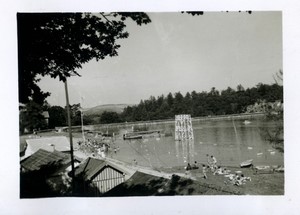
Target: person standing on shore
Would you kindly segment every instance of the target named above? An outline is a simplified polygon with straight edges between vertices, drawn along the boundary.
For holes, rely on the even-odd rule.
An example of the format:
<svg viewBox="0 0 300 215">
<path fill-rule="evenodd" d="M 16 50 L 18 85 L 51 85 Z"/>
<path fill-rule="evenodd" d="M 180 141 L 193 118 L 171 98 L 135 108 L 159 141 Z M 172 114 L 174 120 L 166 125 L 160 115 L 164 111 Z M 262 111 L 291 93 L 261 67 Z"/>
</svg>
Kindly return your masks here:
<svg viewBox="0 0 300 215">
<path fill-rule="evenodd" d="M 210 166 L 211 166 L 211 161 L 209 155 L 210 154 L 206 154 L 207 158 L 207 165 Z"/>
<path fill-rule="evenodd" d="M 206 179 L 207 179 L 207 174 L 206 176 L 207 169 L 206 165 L 203 164 L 202 167 L 203 178 Z"/>
<path fill-rule="evenodd" d="M 215 170 L 218 168 L 217 165 L 217 160 L 212 154 L 211 156 L 211 161 L 212 169 Z"/>
<path fill-rule="evenodd" d="M 185 169 L 187 170 L 191 170 L 192 168 L 190 164 L 191 163 L 188 163 Z"/>
<path fill-rule="evenodd" d="M 198 169 L 199 168 L 197 162 L 198 161 L 194 161 L 194 163 L 192 169 Z"/>
</svg>

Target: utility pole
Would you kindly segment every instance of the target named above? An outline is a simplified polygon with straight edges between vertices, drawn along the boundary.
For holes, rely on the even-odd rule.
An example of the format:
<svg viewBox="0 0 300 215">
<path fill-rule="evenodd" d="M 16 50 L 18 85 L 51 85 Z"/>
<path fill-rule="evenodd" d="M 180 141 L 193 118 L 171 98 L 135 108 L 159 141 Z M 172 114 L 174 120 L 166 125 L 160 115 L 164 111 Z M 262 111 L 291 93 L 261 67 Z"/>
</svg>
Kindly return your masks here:
<svg viewBox="0 0 300 215">
<path fill-rule="evenodd" d="M 85 143 L 84 126 L 83 128 L 83 106 L 82 108 L 83 102 L 83 98 L 84 97 L 80 96 L 80 101 L 81 109 L 80 107 L 81 117 L 81 127 L 82 133 L 83 143 Z"/>
<path fill-rule="evenodd" d="M 72 131 L 71 118 L 70 110 L 69 99 L 68 93 L 67 78 L 64 82 L 65 88 L 66 99 L 67 113 L 69 131 L 70 145 L 71 164 L 71 168 L 72 186 L 72 194 L 74 194 L 74 180 L 75 176 L 74 167 L 73 147 Z"/>
<path fill-rule="evenodd" d="M 82 107 L 80 111 L 81 113 L 81 126 L 83 141 L 84 144 L 85 142 L 85 137 L 84 132 L 83 119 L 83 114 Z"/>
</svg>

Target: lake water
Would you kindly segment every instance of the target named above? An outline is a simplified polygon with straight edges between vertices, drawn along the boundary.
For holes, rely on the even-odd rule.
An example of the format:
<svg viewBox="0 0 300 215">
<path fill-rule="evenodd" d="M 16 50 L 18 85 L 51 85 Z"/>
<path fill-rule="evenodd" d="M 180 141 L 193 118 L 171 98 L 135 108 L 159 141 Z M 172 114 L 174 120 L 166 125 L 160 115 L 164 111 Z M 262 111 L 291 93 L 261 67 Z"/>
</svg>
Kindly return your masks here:
<svg viewBox="0 0 300 215">
<path fill-rule="evenodd" d="M 238 166 L 240 162 L 253 158 L 253 165 L 283 165 L 284 161 L 282 153 L 275 151 L 267 141 L 265 141 L 261 134 L 261 128 L 274 127 L 274 123 L 266 123 L 260 118 L 256 119 L 252 119 L 250 124 L 245 124 L 243 120 L 228 120 L 208 121 L 194 120 L 192 121 L 194 136 L 194 140 L 190 141 L 175 141 L 174 135 L 175 131 L 175 127 L 174 122 L 156 123 L 151 123 L 140 125 L 121 126 L 110 130 L 120 134 L 115 141 L 115 146 L 121 149 L 115 153 L 113 152 L 107 156 L 129 163 L 133 163 L 134 158 L 139 165 L 151 167 L 167 167 L 184 166 L 189 162 L 193 164 L 195 160 L 199 163 L 206 163 L 206 154 L 213 155 L 216 157 L 219 165 L 234 166 Z M 151 137 L 151 138 L 136 140 L 122 140 L 123 133 L 132 131 L 132 127 L 135 130 L 160 130 L 164 133 L 172 133 L 172 136 Z"/>
</svg>

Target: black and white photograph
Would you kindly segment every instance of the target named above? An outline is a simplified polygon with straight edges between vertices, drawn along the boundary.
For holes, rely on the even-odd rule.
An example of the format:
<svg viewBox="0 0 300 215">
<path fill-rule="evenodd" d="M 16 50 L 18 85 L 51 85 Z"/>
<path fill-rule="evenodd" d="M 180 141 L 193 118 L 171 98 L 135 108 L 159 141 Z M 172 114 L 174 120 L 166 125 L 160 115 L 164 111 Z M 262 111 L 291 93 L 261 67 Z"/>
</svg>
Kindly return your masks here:
<svg viewBox="0 0 300 215">
<path fill-rule="evenodd" d="M 293 0 L 284 3 L 279 0 L 260 2 L 256 0 L 252 2 L 230 0 L 223 2 L 189 1 L 185 3 L 179 1 L 143 2 L 129 0 L 112 2 L 88 0 L 84 3 L 76 0 L 72 3 L 56 0 L 40 3 L 34 0 L 18 1 L 3 5 L 1 24 L 2 29 L 1 50 L 2 67 L 1 74 L 1 131 L 2 143 L 0 153 L 1 162 L 0 214 L 178 214 L 298 214 L 299 208 L 299 134 L 300 121 L 299 102 L 299 44 L 300 32 L 296 24 L 300 4 Z"/>
<path fill-rule="evenodd" d="M 283 81 L 282 54 L 282 13 L 278 11 L 223 11 L 219 12 L 188 11 L 184 12 L 110 12 L 88 13 L 17 13 L 18 35 L 20 135 L 20 198 L 28 198 L 77 196 L 84 197 L 157 196 L 190 195 L 284 195 Z"/>
</svg>

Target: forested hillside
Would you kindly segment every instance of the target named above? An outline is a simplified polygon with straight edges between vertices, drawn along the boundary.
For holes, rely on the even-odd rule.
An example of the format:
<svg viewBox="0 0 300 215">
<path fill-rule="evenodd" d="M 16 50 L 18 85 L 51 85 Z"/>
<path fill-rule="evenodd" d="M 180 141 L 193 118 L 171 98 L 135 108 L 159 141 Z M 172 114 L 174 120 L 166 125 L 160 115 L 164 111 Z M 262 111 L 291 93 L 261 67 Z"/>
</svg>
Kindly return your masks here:
<svg viewBox="0 0 300 215">
<path fill-rule="evenodd" d="M 189 114 L 193 117 L 233 114 L 245 113 L 248 109 L 256 103 L 265 103 L 277 101 L 283 102 L 283 86 L 276 84 L 269 85 L 261 83 L 254 87 L 245 89 L 240 84 L 236 89 L 228 88 L 220 92 L 213 87 L 209 92 L 204 91 L 200 92 L 192 91 L 183 95 L 179 92 L 166 95 L 162 95 L 157 97 L 151 96 L 149 99 L 141 100 L 139 104 L 125 107 L 125 105 L 106 105 L 99 107 L 91 108 L 90 111 L 83 111 L 83 115 L 81 118 L 81 108 L 80 104 L 76 104 L 70 105 L 72 122 L 72 125 L 81 125 L 81 119 L 84 125 L 141 121 L 153 120 L 174 119 L 174 115 L 179 114 Z M 49 111 L 49 123 L 47 127 L 43 126 L 38 127 L 44 129 L 67 125 L 66 114 L 66 109 L 59 106 L 51 106 L 49 104 L 42 106 L 41 111 Z M 32 111 L 31 106 L 26 105 L 26 111 L 19 115 L 22 119 Z M 43 121 L 43 119 L 35 118 L 30 117 L 29 122 L 37 127 L 37 122 Z M 22 124 L 25 120 L 21 120 L 20 128 Z"/>
<path fill-rule="evenodd" d="M 108 104 L 106 105 L 99 105 L 91 108 L 85 109 L 83 111 L 84 115 L 88 116 L 91 115 L 99 115 L 99 116 L 105 111 L 120 113 L 123 112 L 124 108 L 130 105 L 128 104 Z"/>
<path fill-rule="evenodd" d="M 248 106 L 260 101 L 270 102 L 279 101 L 283 102 L 283 87 L 278 84 L 269 85 L 260 83 L 256 87 L 244 89 L 243 85 L 238 85 L 236 90 L 229 87 L 227 89 L 220 92 L 213 87 L 209 92 L 194 92 L 196 91 L 188 92 L 184 95 L 179 92 L 174 94 L 170 93 L 167 95 L 162 95 L 156 98 L 152 96 L 146 100 L 142 100 L 138 105 L 126 107 L 121 115 L 120 113 L 120 119 L 123 121 L 136 121 L 153 120 L 173 118 L 177 114 L 190 114 L 194 117 L 213 115 L 236 114 L 245 112 Z"/>
</svg>

